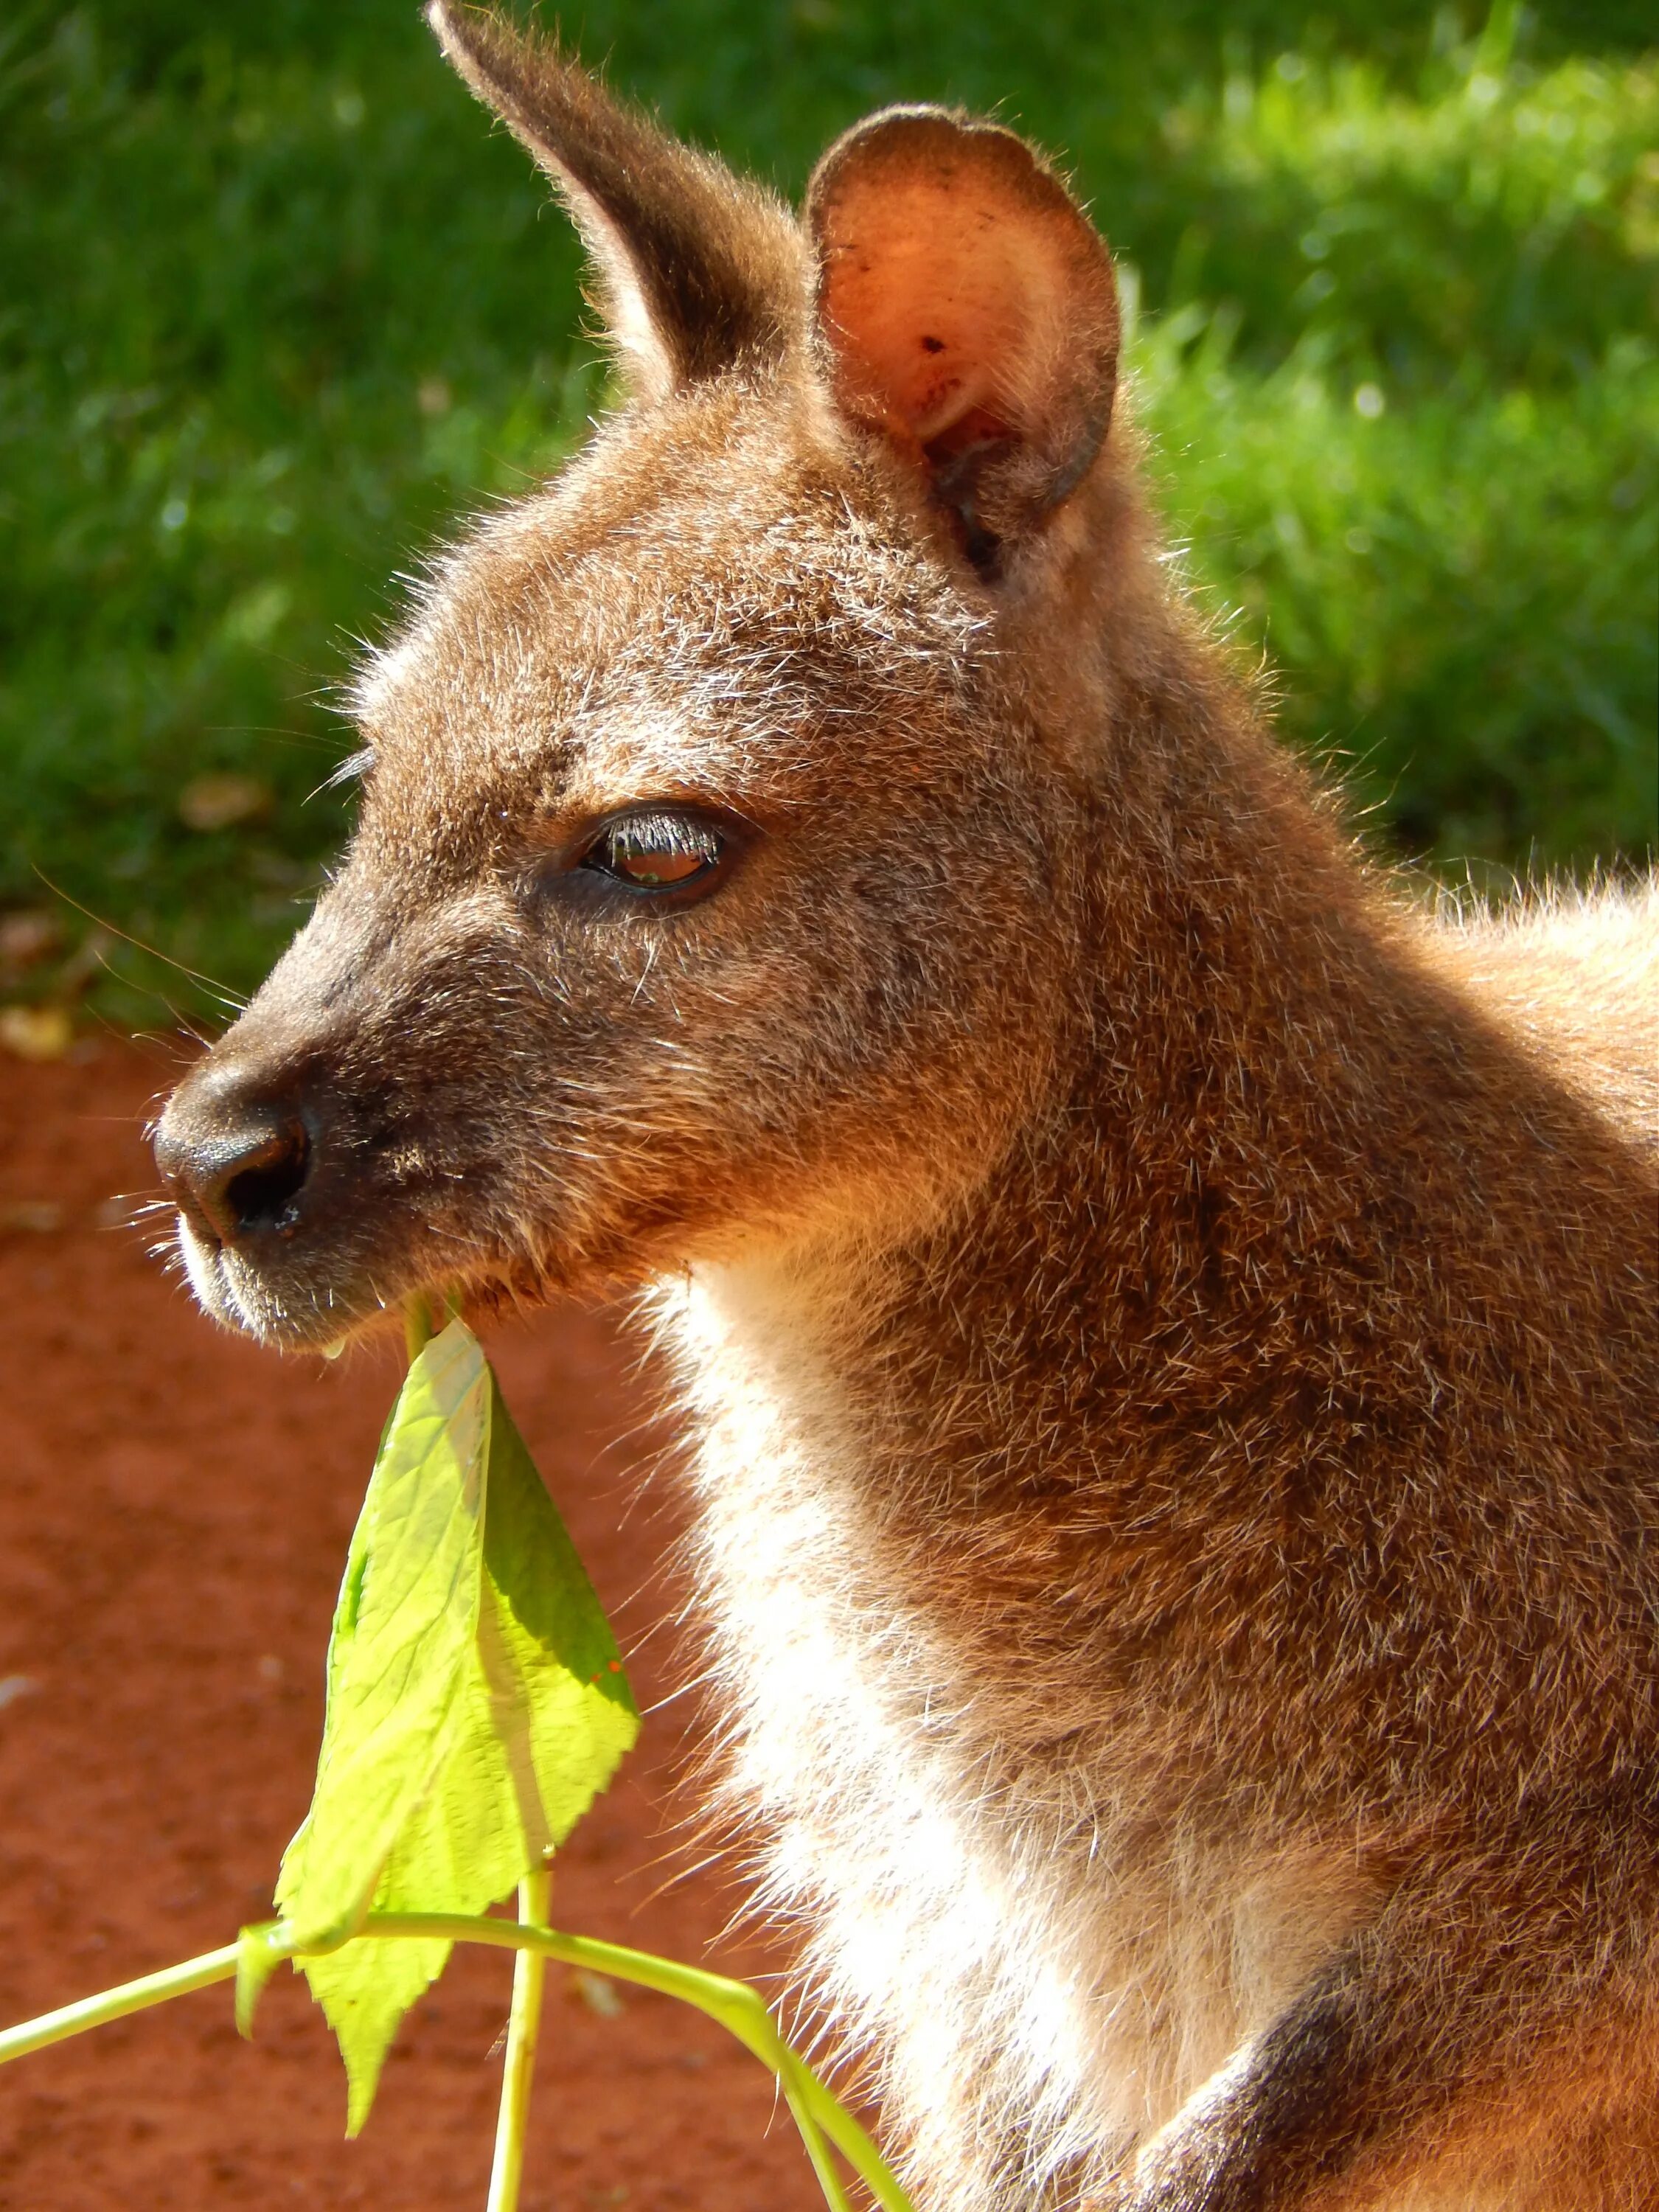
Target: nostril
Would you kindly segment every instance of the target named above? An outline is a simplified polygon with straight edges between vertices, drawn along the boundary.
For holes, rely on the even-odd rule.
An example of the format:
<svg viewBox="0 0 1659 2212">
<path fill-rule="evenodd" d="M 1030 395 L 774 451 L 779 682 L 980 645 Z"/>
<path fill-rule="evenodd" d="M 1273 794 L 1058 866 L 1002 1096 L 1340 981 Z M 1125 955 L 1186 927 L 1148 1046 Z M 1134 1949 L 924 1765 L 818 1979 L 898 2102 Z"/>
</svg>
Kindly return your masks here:
<svg viewBox="0 0 1659 2212">
<path fill-rule="evenodd" d="M 159 1167 L 181 1212 L 198 1234 L 210 1242 L 225 1246 L 260 1232 L 287 1233 L 297 1225 L 298 1202 L 313 1163 L 313 1144 L 305 1122 L 297 1115 L 254 1109 L 216 1127 L 216 1115 L 192 1113 L 185 1093 L 185 1112 L 165 1118 L 155 1146 Z"/>
<path fill-rule="evenodd" d="M 214 1209 L 222 1221 L 228 1219 L 237 1235 L 245 1235 L 258 1230 L 282 1226 L 307 1177 L 311 1145 L 303 1126 L 295 1121 L 273 1133 L 240 1161 L 222 1185 L 222 1204 Z"/>
</svg>

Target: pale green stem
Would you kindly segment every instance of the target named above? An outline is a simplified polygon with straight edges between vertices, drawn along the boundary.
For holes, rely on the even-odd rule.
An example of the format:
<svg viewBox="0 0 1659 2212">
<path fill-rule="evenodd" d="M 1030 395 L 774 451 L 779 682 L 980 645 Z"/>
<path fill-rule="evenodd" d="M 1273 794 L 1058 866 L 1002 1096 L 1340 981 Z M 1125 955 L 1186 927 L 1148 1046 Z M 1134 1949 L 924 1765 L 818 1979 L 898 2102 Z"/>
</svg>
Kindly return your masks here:
<svg viewBox="0 0 1659 2212">
<path fill-rule="evenodd" d="M 523 2166 L 530 2100 L 545 1976 L 546 1954 L 526 1947 L 517 1951 L 495 2142 L 486 2212 L 517 2212 Z M 550 1896 L 550 1875 L 544 1871 L 527 1875 L 519 1886 L 518 1908 L 520 1923 L 538 1924 L 545 1921 Z"/>
<path fill-rule="evenodd" d="M 240 1946 L 234 1944 L 40 2016 L 0 2033 L 0 2063 L 21 2057 L 170 1999 L 234 1977 Z"/>
<path fill-rule="evenodd" d="M 910 2203 L 869 2135 L 852 2114 L 793 2051 L 784 2047 L 807 2108 L 885 2212 L 911 2212 Z"/>
<path fill-rule="evenodd" d="M 846 2212 L 847 2199 L 815 2140 L 819 2129 L 838 2148 L 884 2212 L 913 2212 L 908 2199 L 866 2131 L 811 2070 L 783 2041 L 758 1992 L 748 1984 L 619 1945 L 501 1917 L 450 1914 L 369 1913 L 357 1937 L 466 1942 L 534 1953 L 648 1988 L 690 2003 L 714 2020 L 778 2076 L 832 2212 Z M 0 2063 L 155 2004 L 235 1975 L 240 1948 L 238 1943 L 0 2033 Z M 317 1955 L 300 1951 L 273 1923 L 269 1932 L 272 1948 L 287 1956 Z"/>
<path fill-rule="evenodd" d="M 784 2094 L 815 2174 L 830 2212 L 853 2212 L 800 2078 L 799 2060 L 791 2064 L 794 2054 L 786 2053 L 783 2062 L 776 2069 Z"/>
<path fill-rule="evenodd" d="M 412 1364 L 433 1335 L 430 1304 L 425 1291 L 411 1293 L 404 1301 L 403 1310 L 405 1344 L 408 1360 Z"/>
<path fill-rule="evenodd" d="M 557 1960 L 654 1990 L 692 2005 L 715 2020 L 779 2078 L 823 2186 L 825 2172 L 814 2151 L 813 2134 L 820 2127 L 854 2168 L 884 2212 L 913 2212 L 908 2198 L 865 2130 L 782 2039 L 759 1993 L 746 1984 L 619 1945 L 496 1917 L 437 1914 L 370 1913 L 360 1935 L 474 1942 L 504 1948 L 532 1947 Z M 824 2193 L 834 2212 L 842 2212 L 847 2200 L 832 2174 Z"/>
</svg>

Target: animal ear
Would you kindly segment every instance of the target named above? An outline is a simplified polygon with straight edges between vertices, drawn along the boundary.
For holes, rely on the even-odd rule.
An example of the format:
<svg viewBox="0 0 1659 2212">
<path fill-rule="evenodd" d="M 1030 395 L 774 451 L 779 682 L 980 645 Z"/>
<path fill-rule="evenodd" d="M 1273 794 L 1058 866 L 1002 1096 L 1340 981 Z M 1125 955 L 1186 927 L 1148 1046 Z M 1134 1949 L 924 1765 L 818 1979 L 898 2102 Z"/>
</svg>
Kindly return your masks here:
<svg viewBox="0 0 1659 2212">
<path fill-rule="evenodd" d="M 1121 328 L 1115 284 L 1106 246 L 1054 172 L 1012 132 L 934 107 L 889 109 L 854 128 L 826 153 L 809 185 L 806 222 L 818 256 L 817 337 L 842 410 L 879 429 L 925 473 L 932 495 L 957 519 L 967 554 L 982 571 L 994 570 L 1004 545 L 1030 533 L 1084 477 L 1110 424 Z"/>
<path fill-rule="evenodd" d="M 652 398 L 744 363 L 779 359 L 800 336 L 805 276 L 799 229 L 783 206 L 678 142 L 605 93 L 595 78 L 548 42 L 515 29 L 505 18 L 447 0 L 431 0 L 427 16 L 449 61 L 478 98 L 503 120 L 556 183 L 598 274 L 599 306 L 636 388 Z"/>
</svg>

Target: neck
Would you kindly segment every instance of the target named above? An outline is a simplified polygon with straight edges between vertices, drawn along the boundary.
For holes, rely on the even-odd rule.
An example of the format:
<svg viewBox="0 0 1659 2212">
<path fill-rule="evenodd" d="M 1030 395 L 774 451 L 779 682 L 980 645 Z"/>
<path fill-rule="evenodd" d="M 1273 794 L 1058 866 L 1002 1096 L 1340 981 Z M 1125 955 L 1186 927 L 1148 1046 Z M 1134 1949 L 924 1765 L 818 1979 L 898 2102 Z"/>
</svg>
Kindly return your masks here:
<svg viewBox="0 0 1659 2212">
<path fill-rule="evenodd" d="M 981 1670 L 1014 1647 L 1025 1656 L 1015 1717 L 984 1704 L 1000 1751 L 1136 1717 L 1168 1753 L 1217 1718 L 1214 1656 L 1196 1634 L 1186 1678 L 1152 1661 L 1222 1604 L 1231 1615 L 1228 1670 L 1246 1644 L 1270 1672 L 1314 1638 L 1332 1657 L 1351 1629 L 1329 1571 L 1334 1553 L 1373 1542 L 1377 1519 L 1415 1502 L 1425 1545 L 1447 1538 L 1448 1486 L 1480 1467 L 1483 1489 L 1584 1448 L 1583 1397 L 1548 1346 L 1553 1299 L 1603 1305 L 1610 1271 L 1640 1257 L 1624 1160 L 1595 1125 L 1436 981 L 1406 924 L 1346 860 L 1288 769 L 1210 760 L 1204 793 L 1142 815 L 1141 852 L 1126 869 L 1120 812 L 1111 869 L 1088 883 L 1078 912 L 1078 987 L 1051 1086 L 987 1177 L 929 1227 L 882 1251 L 799 1250 L 697 1276 L 684 1340 L 726 1428 L 722 1467 L 740 1453 L 733 1408 L 814 1484 L 866 1514 L 882 1576 Z M 1258 1714 L 1249 1726 L 1265 1778 L 1285 1755 Z M 1516 1388 L 1534 1399 L 1524 1435 L 1512 1418 Z M 1077 1666 L 1080 1641 L 1101 1655 L 1086 1681 Z M 1621 1346 L 1601 1346 L 1613 1378 Z"/>
<path fill-rule="evenodd" d="M 1526 1692 L 1545 1635 L 1561 1722 L 1547 1748 L 1568 1787 L 1644 1682 L 1599 1620 L 1554 1621 L 1513 1571 L 1516 1556 L 1567 1563 L 1610 1542 L 1605 1472 L 1642 1424 L 1639 1372 L 1613 1319 L 1614 1276 L 1649 1266 L 1627 1158 L 1438 983 L 1412 931 L 1346 864 L 1287 770 L 1221 754 L 1199 792 L 1119 809 L 1109 850 L 1139 838 L 1135 867 L 1078 873 L 1074 975 L 1047 1087 L 988 1172 L 929 1224 L 879 1249 L 805 1246 L 696 1270 L 661 1292 L 700 1437 L 697 1578 L 730 1710 L 733 1797 L 764 1824 L 763 1901 L 803 1915 L 812 1960 L 852 2034 L 874 2038 L 922 2166 L 962 2172 L 964 2207 L 1000 2203 L 997 2174 L 1040 2146 L 1070 2189 L 1177 2104 L 1363 1913 L 1397 1832 L 1377 1828 L 1378 1775 L 1390 1774 L 1395 1823 L 1501 1817 L 1516 1787 L 1490 1715 Z M 1555 1299 L 1576 1304 L 1577 1369 L 1553 1340 Z"/>
</svg>

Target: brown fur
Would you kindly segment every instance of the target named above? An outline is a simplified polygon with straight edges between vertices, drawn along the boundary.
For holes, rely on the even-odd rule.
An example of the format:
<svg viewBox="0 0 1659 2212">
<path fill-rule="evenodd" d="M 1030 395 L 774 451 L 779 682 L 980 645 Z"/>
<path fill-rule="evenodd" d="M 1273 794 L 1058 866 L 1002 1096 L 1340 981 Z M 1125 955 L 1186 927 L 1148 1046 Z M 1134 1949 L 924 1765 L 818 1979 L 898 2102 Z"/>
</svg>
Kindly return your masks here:
<svg viewBox="0 0 1659 2212">
<path fill-rule="evenodd" d="M 763 1895 L 800 1919 L 827 2016 L 874 2062 L 918 2202 L 933 2212 L 1638 2209 L 1659 2197 L 1659 1813 L 1656 1812 L 1655 907 L 1607 893 L 1498 921 L 1426 915 L 1364 862 L 1169 582 L 1139 504 L 1106 258 L 1048 170 L 1009 135 L 929 111 L 875 118 L 827 157 L 805 224 L 657 136 L 550 50 L 441 3 L 434 18 L 450 56 L 555 176 L 597 258 L 635 397 L 557 482 L 471 534 L 361 685 L 373 763 L 347 866 L 253 1006 L 174 1096 L 159 1139 L 195 1281 L 212 1311 L 279 1343 L 326 1341 L 421 1284 L 644 1286 L 686 1382 L 706 1605 L 728 1702 L 730 1789 L 758 1823 Z M 593 905 L 571 863 L 614 810 L 647 801 L 730 810 L 743 856 L 714 896 L 671 914 Z M 991 243 L 963 260 L 963 207 Z"/>
</svg>

